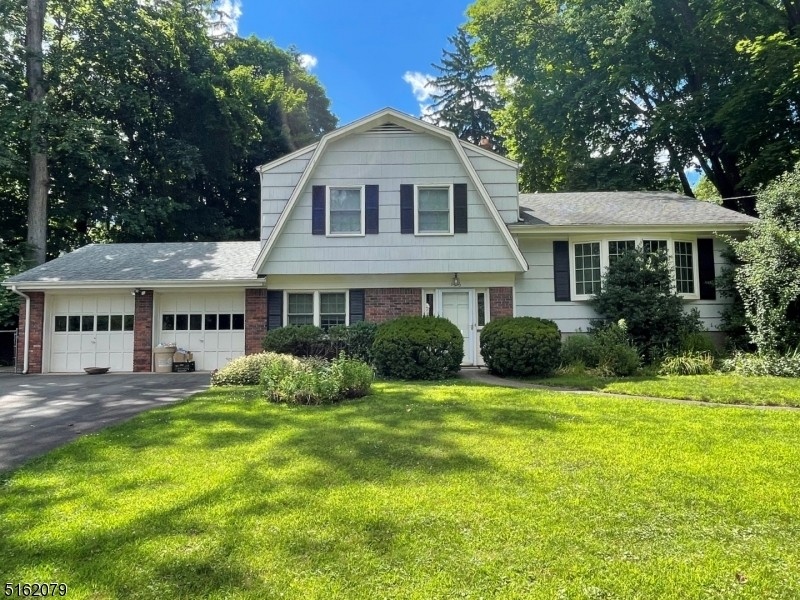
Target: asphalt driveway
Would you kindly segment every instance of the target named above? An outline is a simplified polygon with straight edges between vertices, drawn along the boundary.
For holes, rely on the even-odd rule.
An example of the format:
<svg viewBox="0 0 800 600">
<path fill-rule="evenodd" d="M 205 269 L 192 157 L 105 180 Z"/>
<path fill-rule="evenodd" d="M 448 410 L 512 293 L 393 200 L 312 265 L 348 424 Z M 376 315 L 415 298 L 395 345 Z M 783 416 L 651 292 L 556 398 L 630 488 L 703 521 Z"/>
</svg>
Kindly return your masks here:
<svg viewBox="0 0 800 600">
<path fill-rule="evenodd" d="M 210 373 L 124 373 L 110 373 L 105 375 L 26 375 L 0 374 L 0 472 L 15 467 L 32 458 L 62 445 L 82 435 L 128 419 L 140 412 L 169 404 L 207 388 L 210 380 Z"/>
</svg>

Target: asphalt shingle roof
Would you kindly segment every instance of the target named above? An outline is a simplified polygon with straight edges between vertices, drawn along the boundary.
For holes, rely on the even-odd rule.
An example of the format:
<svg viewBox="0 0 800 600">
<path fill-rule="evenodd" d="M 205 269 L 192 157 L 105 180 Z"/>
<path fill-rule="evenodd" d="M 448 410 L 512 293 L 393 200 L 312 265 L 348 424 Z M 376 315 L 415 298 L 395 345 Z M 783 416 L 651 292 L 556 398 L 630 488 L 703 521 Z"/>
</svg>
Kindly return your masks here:
<svg viewBox="0 0 800 600">
<path fill-rule="evenodd" d="M 670 192 L 576 192 L 569 193 L 519 194 L 520 216 L 524 224 L 560 226 L 591 225 L 739 225 L 745 226 L 755 223 L 757 219 L 712 203 L 701 201 Z"/>
<path fill-rule="evenodd" d="M 86 246 L 8 279 L 7 282 L 58 282 L 107 281 L 111 282 L 165 280 L 191 281 L 250 280 L 257 278 L 252 268 L 261 247 L 260 242 L 187 242 L 183 243 L 146 243 L 94 244 Z"/>
</svg>

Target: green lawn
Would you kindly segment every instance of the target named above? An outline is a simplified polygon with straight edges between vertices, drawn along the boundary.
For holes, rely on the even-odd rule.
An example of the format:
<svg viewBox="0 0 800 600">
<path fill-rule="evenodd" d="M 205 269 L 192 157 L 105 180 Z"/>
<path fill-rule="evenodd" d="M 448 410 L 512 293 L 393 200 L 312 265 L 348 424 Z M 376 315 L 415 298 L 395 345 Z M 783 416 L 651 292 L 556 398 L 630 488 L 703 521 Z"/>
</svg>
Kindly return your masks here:
<svg viewBox="0 0 800 600">
<path fill-rule="evenodd" d="M 746 377 L 732 373 L 717 373 L 709 375 L 681 376 L 640 376 L 624 378 L 604 378 L 586 374 L 562 375 L 546 378 L 527 379 L 528 382 L 555 387 L 562 387 L 583 390 L 590 390 L 622 394 L 705 401 L 728 404 L 740 404 L 786 406 L 800 407 L 800 378 L 762 377 Z"/>
<path fill-rule="evenodd" d="M 0 582 L 60 581 L 69 585 L 69 598 L 590 598 L 800 598 L 800 412 L 699 406 L 462 384 L 418 385 L 379 383 L 372 396 L 331 407 L 289 407 L 266 404 L 251 390 L 214 389 L 174 406 L 147 413 L 126 424 L 81 439 L 0 478 Z"/>
</svg>

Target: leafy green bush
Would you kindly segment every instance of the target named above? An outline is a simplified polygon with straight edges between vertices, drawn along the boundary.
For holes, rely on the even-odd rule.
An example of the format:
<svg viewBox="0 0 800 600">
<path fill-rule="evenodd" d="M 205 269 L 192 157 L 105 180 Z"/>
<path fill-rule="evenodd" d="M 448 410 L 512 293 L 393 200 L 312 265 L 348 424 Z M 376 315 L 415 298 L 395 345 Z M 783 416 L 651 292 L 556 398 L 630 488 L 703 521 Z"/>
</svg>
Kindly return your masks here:
<svg viewBox="0 0 800 600">
<path fill-rule="evenodd" d="M 628 333 L 626 323 L 623 319 L 616 323 L 612 323 L 604 327 L 593 330 L 591 337 L 595 340 L 597 352 L 597 363 L 594 369 L 600 376 L 629 376 L 634 374 L 642 364 L 638 349 L 631 343 Z"/>
<path fill-rule="evenodd" d="M 282 364 L 288 359 L 293 358 L 288 356 L 269 352 L 240 356 L 232 360 L 212 375 L 211 386 L 257 385 L 260 381 L 261 374 L 264 369 L 275 364 Z"/>
<path fill-rule="evenodd" d="M 694 375 L 709 374 L 714 371 L 714 355 L 707 352 L 688 351 L 683 353 L 665 358 L 659 368 L 659 374 L 664 375 Z"/>
<path fill-rule="evenodd" d="M 387 377 L 412 380 L 417 379 L 425 380 L 446 378 L 453 375 L 459 370 L 463 357 L 463 337 L 456 325 L 441 317 L 401 317 L 379 325 L 372 348 L 373 361 L 378 372 Z"/>
<path fill-rule="evenodd" d="M 341 325 L 334 326 L 329 329 L 329 334 L 332 346 L 344 351 L 348 356 L 368 363 L 372 363 L 372 347 L 378 327 L 378 324 L 362 321 L 349 326 Z"/>
<path fill-rule="evenodd" d="M 683 299 L 673 291 L 671 269 L 665 252 L 651 253 L 639 249 L 628 251 L 614 262 L 603 276 L 602 290 L 590 303 L 602 318 L 599 322 L 593 322 L 592 328 L 602 327 L 609 323 L 624 319 L 627 324 L 628 333 L 633 343 L 643 354 L 648 361 L 653 361 L 662 353 L 678 350 L 682 336 L 693 332 L 700 331 L 702 327 L 696 310 L 685 313 L 683 309 Z"/>
<path fill-rule="evenodd" d="M 600 376 L 630 376 L 640 368 L 641 364 L 639 353 L 636 347 L 632 345 L 628 336 L 624 320 L 593 329 L 589 335 L 583 334 L 572 335 L 567 338 L 562 346 L 561 353 L 561 362 L 563 367 L 581 365 Z"/>
<path fill-rule="evenodd" d="M 561 333 L 553 321 L 529 317 L 503 317 L 492 321 L 485 326 L 481 333 L 481 352 L 484 360 L 490 371 L 501 376 L 548 375 L 558 367 L 561 344 Z"/>
<path fill-rule="evenodd" d="M 302 357 L 331 357 L 337 354 L 332 348 L 328 337 L 322 329 L 313 325 L 290 325 L 269 331 L 261 344 L 266 351 Z"/>
<path fill-rule="evenodd" d="M 299 359 L 286 355 L 286 361 L 273 361 L 262 372 L 261 383 L 264 394 L 272 401 L 311 405 L 331 403 L 368 394 L 373 380 L 373 373 L 371 367 L 361 361 L 348 358 L 343 353 L 330 362 L 315 358 Z"/>
<path fill-rule="evenodd" d="M 771 355 L 761 354 L 737 353 L 722 362 L 722 371 L 732 371 L 745 376 L 761 376 L 800 377 L 800 349 L 796 349 L 783 355 L 775 354 Z"/>
<path fill-rule="evenodd" d="M 717 358 L 718 352 L 716 345 L 706 332 L 699 331 L 686 333 L 681 336 L 679 350 L 681 354 L 707 354 Z"/>
</svg>

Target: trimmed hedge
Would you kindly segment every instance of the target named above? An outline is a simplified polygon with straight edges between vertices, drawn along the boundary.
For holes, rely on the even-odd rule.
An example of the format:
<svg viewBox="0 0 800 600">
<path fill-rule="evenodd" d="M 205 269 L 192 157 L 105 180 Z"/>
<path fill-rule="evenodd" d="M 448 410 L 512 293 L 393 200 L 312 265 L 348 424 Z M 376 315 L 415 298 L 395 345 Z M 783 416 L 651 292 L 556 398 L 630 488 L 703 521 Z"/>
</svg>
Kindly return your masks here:
<svg viewBox="0 0 800 600">
<path fill-rule="evenodd" d="M 412 317 L 401 317 L 381 324 L 378 328 L 372 350 L 374 366 L 381 375 L 392 378 L 411 380 L 430 380 L 447 378 L 458 372 L 464 356 L 463 349 L 464 340 L 458 327 L 448 320 L 441 317 L 416 316 Z"/>
<path fill-rule="evenodd" d="M 503 317 L 490 321 L 481 332 L 481 351 L 484 361 L 491 372 L 501 376 L 510 376 L 547 375 L 558 367 L 561 344 L 561 334 L 555 322 L 532 317 Z"/>
<path fill-rule="evenodd" d="M 316 357 L 331 358 L 337 354 L 331 347 L 330 341 L 322 329 L 313 325 L 289 325 L 269 331 L 262 342 L 262 347 L 268 352 L 287 354 L 300 357 Z"/>
</svg>

